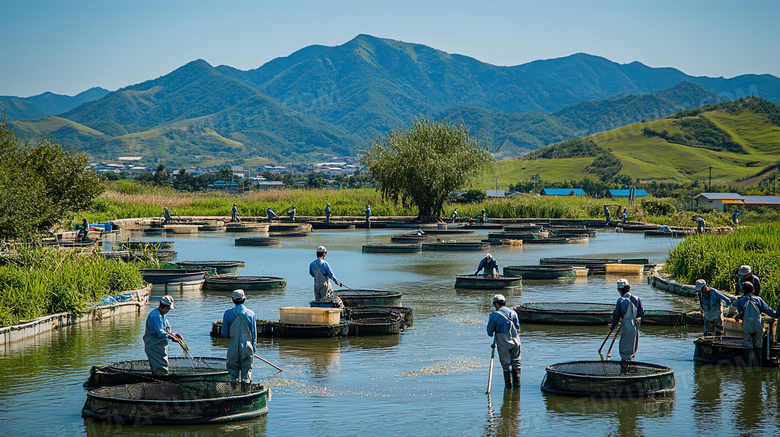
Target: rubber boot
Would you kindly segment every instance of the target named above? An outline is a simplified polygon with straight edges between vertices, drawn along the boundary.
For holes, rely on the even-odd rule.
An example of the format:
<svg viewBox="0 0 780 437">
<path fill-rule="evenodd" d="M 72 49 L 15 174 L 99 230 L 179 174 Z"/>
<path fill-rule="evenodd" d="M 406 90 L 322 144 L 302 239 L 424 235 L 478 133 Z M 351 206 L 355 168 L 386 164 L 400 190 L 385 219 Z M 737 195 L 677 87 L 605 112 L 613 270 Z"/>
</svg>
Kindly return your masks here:
<svg viewBox="0 0 780 437">
<path fill-rule="evenodd" d="M 519 388 L 520 386 L 520 369 L 518 368 L 513 368 L 511 372 L 512 382 L 513 387 L 515 388 Z"/>
<path fill-rule="evenodd" d="M 511 389 L 512 387 L 512 372 L 510 371 L 504 371 L 503 374 L 504 375 L 505 387 L 507 389 Z"/>
</svg>

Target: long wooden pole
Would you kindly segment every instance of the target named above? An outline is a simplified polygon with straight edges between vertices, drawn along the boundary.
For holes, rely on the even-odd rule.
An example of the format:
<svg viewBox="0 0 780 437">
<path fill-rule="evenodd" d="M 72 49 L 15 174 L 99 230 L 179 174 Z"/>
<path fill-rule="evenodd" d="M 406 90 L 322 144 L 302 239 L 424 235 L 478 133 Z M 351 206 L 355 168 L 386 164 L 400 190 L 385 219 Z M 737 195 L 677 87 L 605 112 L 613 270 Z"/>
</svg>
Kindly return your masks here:
<svg viewBox="0 0 780 437">
<path fill-rule="evenodd" d="M 608 350 L 607 359 L 607 360 L 611 359 L 611 351 L 613 347 L 614 343 L 618 336 L 618 334 L 616 333 L 612 341 Z M 615 327 L 619 327 L 621 322 L 618 322 L 617 326 Z"/>
<path fill-rule="evenodd" d="M 598 351 L 599 354 L 601 354 L 603 348 L 614 330 L 615 326 L 611 327 L 609 332 L 602 344 Z"/>
<path fill-rule="evenodd" d="M 491 355 L 489 369 L 489 376 L 487 389 L 486 394 L 490 395 L 492 386 L 493 366 L 495 354 L 496 344 L 496 339 L 494 335 L 494 340 L 492 345 L 491 346 L 492 350 Z"/>
<path fill-rule="evenodd" d="M 256 354 L 254 354 L 254 358 L 255 357 L 266 363 L 279 370 L 279 371 L 283 371 L 283 369 L 264 359 Z"/>
</svg>

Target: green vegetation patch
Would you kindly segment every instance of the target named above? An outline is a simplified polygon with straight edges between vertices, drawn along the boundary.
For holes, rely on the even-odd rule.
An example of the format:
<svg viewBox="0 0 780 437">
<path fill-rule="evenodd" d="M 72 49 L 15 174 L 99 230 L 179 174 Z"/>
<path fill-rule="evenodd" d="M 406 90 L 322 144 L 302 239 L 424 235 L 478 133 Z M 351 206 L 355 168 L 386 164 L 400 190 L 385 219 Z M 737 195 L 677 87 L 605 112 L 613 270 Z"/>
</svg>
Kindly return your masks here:
<svg viewBox="0 0 780 437">
<path fill-rule="evenodd" d="M 737 278 L 736 273 L 739 267 L 746 264 L 751 266 L 754 274 L 762 281 L 761 295 L 773 308 L 777 305 L 780 295 L 780 229 L 780 224 L 769 224 L 738 229 L 729 235 L 696 235 L 690 236 L 671 251 L 665 267 L 679 282 L 691 284 L 698 279 L 705 279 L 709 284 L 717 289 L 733 293 L 737 291 Z"/>
<path fill-rule="evenodd" d="M 106 259 L 100 256 L 83 254 L 46 247 L 23 247 L 10 256 L 1 258 L 4 265 L 0 265 L 0 326 L 8 326 L 47 315 L 62 312 L 81 314 L 87 309 L 88 304 L 95 302 L 103 297 L 141 288 L 143 282 L 137 266 L 119 261 Z"/>
</svg>

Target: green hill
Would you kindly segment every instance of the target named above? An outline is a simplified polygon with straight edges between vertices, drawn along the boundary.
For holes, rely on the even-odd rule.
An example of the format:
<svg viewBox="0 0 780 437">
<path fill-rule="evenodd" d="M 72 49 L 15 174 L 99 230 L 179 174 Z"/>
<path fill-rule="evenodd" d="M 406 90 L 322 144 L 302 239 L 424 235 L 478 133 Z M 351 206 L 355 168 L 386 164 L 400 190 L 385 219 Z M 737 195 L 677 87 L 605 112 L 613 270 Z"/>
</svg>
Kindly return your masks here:
<svg viewBox="0 0 780 437">
<path fill-rule="evenodd" d="M 540 149 L 520 159 L 497 162 L 494 167 L 495 176 L 499 177 L 503 186 L 538 175 L 544 180 L 557 181 L 580 179 L 588 175 L 586 170 L 600 154 L 611 153 L 619 161 L 621 168 L 618 174 L 628 175 L 632 180 L 648 180 L 707 181 L 712 166 L 712 183 L 735 184 L 756 183 L 753 179 L 763 172 L 775 168 L 780 157 L 780 107 L 762 99 L 750 98 L 707 106 L 692 111 L 683 111 L 659 120 L 635 123 L 610 131 L 594 134 L 578 141 L 587 146 L 575 147 L 572 140 Z M 487 183 L 484 189 L 493 185 Z"/>
<path fill-rule="evenodd" d="M 161 162 L 172 165 L 202 164 L 203 160 L 216 159 L 238 163 L 251 156 L 283 163 L 321 159 L 335 155 L 354 155 L 391 130 L 406 128 L 416 115 L 465 122 L 470 130 L 488 142 L 498 158 L 509 157 L 573 137 L 612 129 L 629 123 L 655 119 L 681 110 L 724 99 L 759 94 L 772 101 L 780 102 L 780 79 L 773 76 L 740 76 L 732 79 L 693 77 L 671 68 L 651 68 L 638 63 L 620 64 L 595 56 L 580 54 L 508 67 L 491 65 L 466 56 L 451 54 L 426 46 L 361 34 L 338 47 L 310 46 L 246 72 L 226 66 L 213 67 L 202 60 L 193 61 L 165 75 L 103 95 L 97 89 L 83 97 L 90 100 L 57 116 L 75 123 L 69 130 L 48 122 L 11 124 L 35 139 L 46 135 L 68 147 L 81 147 L 93 157 L 106 160 L 129 153 L 144 157 L 147 164 Z M 34 101 L 51 108 L 61 108 L 62 99 L 44 93 Z M 81 127 L 94 130 L 101 135 L 83 134 Z M 721 147 L 733 147 L 722 140 L 712 139 Z"/>
</svg>

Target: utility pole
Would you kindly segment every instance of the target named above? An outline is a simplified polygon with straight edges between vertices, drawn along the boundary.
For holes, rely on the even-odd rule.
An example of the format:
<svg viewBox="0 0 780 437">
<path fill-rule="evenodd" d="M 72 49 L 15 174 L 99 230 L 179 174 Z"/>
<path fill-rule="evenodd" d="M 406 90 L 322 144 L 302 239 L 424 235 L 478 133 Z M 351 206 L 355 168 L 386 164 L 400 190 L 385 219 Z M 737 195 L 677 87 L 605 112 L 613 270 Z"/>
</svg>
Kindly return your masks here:
<svg viewBox="0 0 780 437">
<path fill-rule="evenodd" d="M 496 177 L 496 191 L 498 191 L 498 183 L 499 179 L 500 178 Z"/>
<path fill-rule="evenodd" d="M 712 188 L 711 184 L 711 180 L 712 166 L 709 166 L 709 186 L 708 191 L 710 191 L 711 193 Z"/>
</svg>

